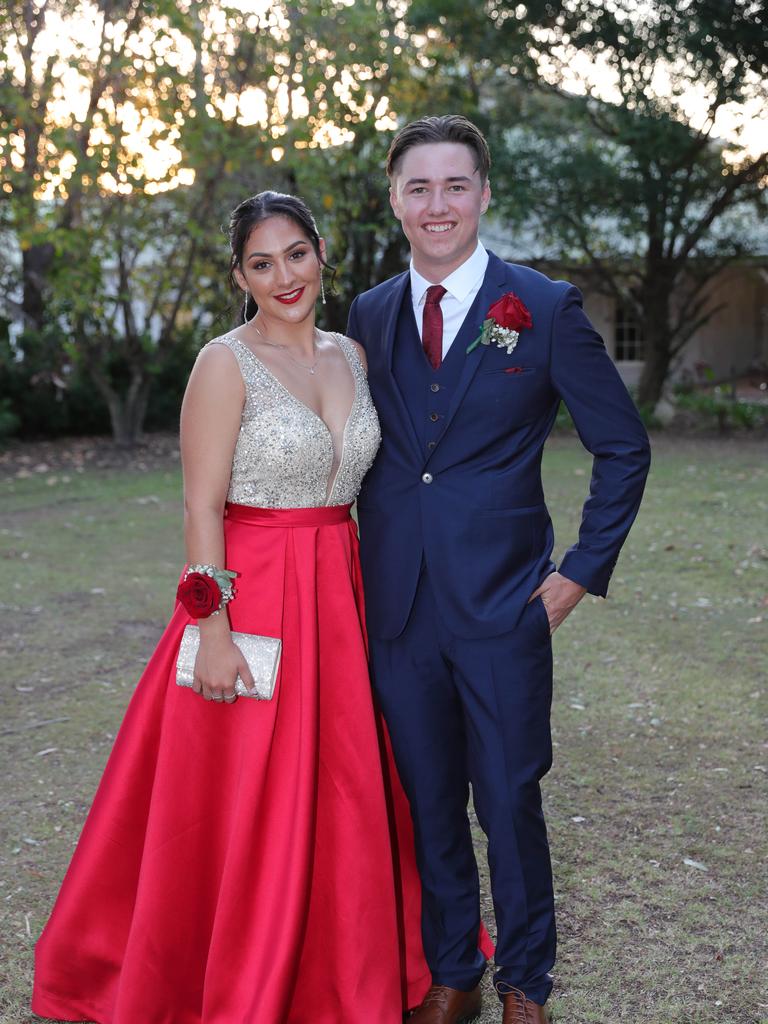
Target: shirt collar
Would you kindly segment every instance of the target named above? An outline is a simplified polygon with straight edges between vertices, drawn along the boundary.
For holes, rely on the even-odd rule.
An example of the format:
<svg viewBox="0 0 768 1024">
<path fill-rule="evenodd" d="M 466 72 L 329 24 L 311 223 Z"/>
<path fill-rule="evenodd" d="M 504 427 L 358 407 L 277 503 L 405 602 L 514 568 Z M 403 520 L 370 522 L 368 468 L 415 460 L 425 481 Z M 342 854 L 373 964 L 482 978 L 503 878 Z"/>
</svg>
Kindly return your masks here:
<svg viewBox="0 0 768 1024">
<path fill-rule="evenodd" d="M 471 256 L 447 277 L 439 283 L 455 298 L 461 303 L 465 300 L 485 274 L 489 259 L 488 253 L 480 241 Z M 427 280 L 416 271 L 411 260 L 410 267 L 410 282 L 413 301 L 415 306 L 419 306 L 424 302 L 427 290 L 434 283 Z"/>
</svg>

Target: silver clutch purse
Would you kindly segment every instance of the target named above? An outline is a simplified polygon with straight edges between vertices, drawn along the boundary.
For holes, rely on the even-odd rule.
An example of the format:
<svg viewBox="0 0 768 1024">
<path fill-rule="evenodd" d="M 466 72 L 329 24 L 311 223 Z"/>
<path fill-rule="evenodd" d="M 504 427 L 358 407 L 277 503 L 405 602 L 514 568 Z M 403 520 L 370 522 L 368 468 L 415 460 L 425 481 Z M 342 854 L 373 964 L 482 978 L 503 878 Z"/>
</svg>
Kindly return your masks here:
<svg viewBox="0 0 768 1024">
<path fill-rule="evenodd" d="M 235 683 L 235 692 L 238 696 L 255 698 L 261 700 L 270 700 L 273 696 L 275 684 L 281 656 L 281 639 L 247 633 L 231 632 L 232 639 L 244 656 L 253 677 L 255 685 L 253 690 L 247 689 L 239 674 Z M 199 626 L 187 625 L 183 632 L 176 668 L 176 682 L 178 686 L 192 687 L 194 679 L 194 668 L 200 641 Z"/>
</svg>

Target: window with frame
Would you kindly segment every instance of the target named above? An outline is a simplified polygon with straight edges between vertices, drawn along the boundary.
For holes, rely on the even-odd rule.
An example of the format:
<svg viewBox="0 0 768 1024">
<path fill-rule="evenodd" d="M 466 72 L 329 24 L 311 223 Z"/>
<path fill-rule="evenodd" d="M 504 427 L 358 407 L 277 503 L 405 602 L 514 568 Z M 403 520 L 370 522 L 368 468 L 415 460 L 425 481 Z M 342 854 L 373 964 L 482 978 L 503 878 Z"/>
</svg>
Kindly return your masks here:
<svg viewBox="0 0 768 1024">
<path fill-rule="evenodd" d="M 617 304 L 615 311 L 614 326 L 614 357 L 616 362 L 637 361 L 643 361 L 645 357 L 645 341 L 641 327 L 633 310 L 625 305 Z"/>
</svg>

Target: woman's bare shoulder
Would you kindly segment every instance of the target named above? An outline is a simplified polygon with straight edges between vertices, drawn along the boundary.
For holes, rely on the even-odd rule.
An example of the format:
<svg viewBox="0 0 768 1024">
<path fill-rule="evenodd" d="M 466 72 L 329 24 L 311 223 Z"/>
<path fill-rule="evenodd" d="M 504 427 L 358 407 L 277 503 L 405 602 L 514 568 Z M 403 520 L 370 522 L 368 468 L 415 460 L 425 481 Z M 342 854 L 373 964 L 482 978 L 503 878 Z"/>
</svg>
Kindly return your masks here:
<svg viewBox="0 0 768 1024">
<path fill-rule="evenodd" d="M 340 332 L 335 332 L 337 336 L 343 339 L 353 347 L 360 362 L 364 370 L 367 372 L 367 360 L 364 347 L 354 339 Z"/>
</svg>

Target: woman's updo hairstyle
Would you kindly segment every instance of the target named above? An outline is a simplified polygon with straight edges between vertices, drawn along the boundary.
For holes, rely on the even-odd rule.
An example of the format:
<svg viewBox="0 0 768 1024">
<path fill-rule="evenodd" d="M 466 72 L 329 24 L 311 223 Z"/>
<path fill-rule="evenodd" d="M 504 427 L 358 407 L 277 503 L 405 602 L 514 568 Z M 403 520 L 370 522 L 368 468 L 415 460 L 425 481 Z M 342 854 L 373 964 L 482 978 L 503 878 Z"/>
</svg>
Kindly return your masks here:
<svg viewBox="0 0 768 1024">
<path fill-rule="evenodd" d="M 329 265 L 322 258 L 320 248 L 320 236 L 313 215 L 304 201 L 299 197 L 268 190 L 259 193 L 241 202 L 233 211 L 230 218 L 228 234 L 231 252 L 229 271 L 229 282 L 234 292 L 240 290 L 233 272 L 242 268 L 244 248 L 251 231 L 258 225 L 273 216 L 282 216 L 290 218 L 308 238 L 321 264 L 321 268 Z M 242 322 L 249 320 L 256 314 L 258 307 L 248 292 L 241 312 Z"/>
</svg>

